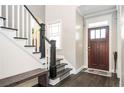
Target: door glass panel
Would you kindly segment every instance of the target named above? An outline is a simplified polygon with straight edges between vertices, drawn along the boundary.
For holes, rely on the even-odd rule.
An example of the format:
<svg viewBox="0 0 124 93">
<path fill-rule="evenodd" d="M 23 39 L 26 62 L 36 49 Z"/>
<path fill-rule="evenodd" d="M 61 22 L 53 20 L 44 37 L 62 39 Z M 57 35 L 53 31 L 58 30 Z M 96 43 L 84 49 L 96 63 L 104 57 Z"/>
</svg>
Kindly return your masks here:
<svg viewBox="0 0 124 93">
<path fill-rule="evenodd" d="M 106 36 L 106 29 L 101 29 L 101 38 L 105 38 Z"/>
<path fill-rule="evenodd" d="M 100 38 L 100 29 L 99 29 L 97 30 L 96 31 L 96 38 Z"/>
<path fill-rule="evenodd" d="M 95 30 L 91 30 L 90 37 L 91 39 L 95 39 Z"/>
</svg>

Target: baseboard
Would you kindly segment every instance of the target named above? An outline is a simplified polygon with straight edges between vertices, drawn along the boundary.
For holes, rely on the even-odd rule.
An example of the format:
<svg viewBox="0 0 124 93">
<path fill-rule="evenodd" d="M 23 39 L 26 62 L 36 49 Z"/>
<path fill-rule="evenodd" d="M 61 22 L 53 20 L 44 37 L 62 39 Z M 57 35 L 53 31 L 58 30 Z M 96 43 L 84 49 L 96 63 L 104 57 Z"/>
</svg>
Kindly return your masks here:
<svg viewBox="0 0 124 93">
<path fill-rule="evenodd" d="M 82 69 L 83 71 L 84 66 L 82 65 L 81 67 L 76 70 L 74 74 L 78 74 Z"/>
<path fill-rule="evenodd" d="M 53 80 L 51 79 L 49 80 L 49 84 L 54 86 L 55 85 L 60 82 L 60 78 L 58 78 Z"/>
</svg>

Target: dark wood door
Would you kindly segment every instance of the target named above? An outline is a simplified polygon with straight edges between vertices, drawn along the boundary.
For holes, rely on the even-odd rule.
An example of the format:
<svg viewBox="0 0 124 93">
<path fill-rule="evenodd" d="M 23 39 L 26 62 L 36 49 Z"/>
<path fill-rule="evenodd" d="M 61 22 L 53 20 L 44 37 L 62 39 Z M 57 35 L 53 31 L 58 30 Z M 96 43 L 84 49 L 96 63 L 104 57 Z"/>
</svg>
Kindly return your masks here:
<svg viewBox="0 0 124 93">
<path fill-rule="evenodd" d="M 103 27 L 89 28 L 88 31 L 88 67 L 91 68 L 99 69 L 104 70 L 109 70 L 109 26 L 105 26 Z"/>
</svg>

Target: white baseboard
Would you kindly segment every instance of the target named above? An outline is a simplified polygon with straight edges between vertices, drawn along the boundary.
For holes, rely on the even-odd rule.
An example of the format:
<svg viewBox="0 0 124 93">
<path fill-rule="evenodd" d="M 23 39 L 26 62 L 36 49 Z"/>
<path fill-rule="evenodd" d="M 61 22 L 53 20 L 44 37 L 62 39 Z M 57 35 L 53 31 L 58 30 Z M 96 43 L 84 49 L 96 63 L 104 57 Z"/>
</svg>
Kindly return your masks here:
<svg viewBox="0 0 124 93">
<path fill-rule="evenodd" d="M 83 71 L 84 66 L 82 65 L 81 67 L 76 70 L 74 74 L 78 74 L 82 69 Z"/>
<path fill-rule="evenodd" d="M 51 85 L 55 85 L 60 82 L 60 78 L 59 78 L 52 80 L 51 78 L 49 81 L 50 86 Z"/>
</svg>

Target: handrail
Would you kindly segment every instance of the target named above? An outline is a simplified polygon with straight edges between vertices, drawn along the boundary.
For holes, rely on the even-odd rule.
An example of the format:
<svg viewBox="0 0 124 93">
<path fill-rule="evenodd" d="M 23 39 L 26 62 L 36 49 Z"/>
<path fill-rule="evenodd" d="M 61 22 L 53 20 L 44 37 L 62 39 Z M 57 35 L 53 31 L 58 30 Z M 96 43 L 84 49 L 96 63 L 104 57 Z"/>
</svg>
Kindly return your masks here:
<svg viewBox="0 0 124 93">
<path fill-rule="evenodd" d="M 50 76 L 51 78 L 55 78 L 57 75 L 56 62 L 56 41 L 55 40 L 51 40 L 51 42 L 45 35 L 45 24 L 41 23 L 41 25 L 39 22 L 35 17 L 31 11 L 30 11 L 26 5 L 24 5 L 24 6 L 31 15 L 39 25 L 41 27 L 40 32 L 40 36 L 41 34 L 40 38 L 40 42 L 41 46 L 40 47 L 41 51 L 40 49 L 41 54 L 41 58 L 45 58 L 45 40 L 51 45 L 50 50 Z"/>
<path fill-rule="evenodd" d="M 51 44 L 50 40 L 45 36 L 44 35 L 45 40 L 50 44 Z"/>
<path fill-rule="evenodd" d="M 33 14 L 25 4 L 24 6 L 31 15 L 33 17 L 40 27 L 41 27 L 41 24 L 40 23 Z M 44 35 L 45 40 L 50 44 L 51 44 L 49 39 L 45 36 Z"/>
<path fill-rule="evenodd" d="M 39 22 L 35 17 L 31 11 L 30 11 L 26 5 L 24 5 L 24 6 L 31 15 L 39 25 L 41 27 L 40 23 Z"/>
</svg>

